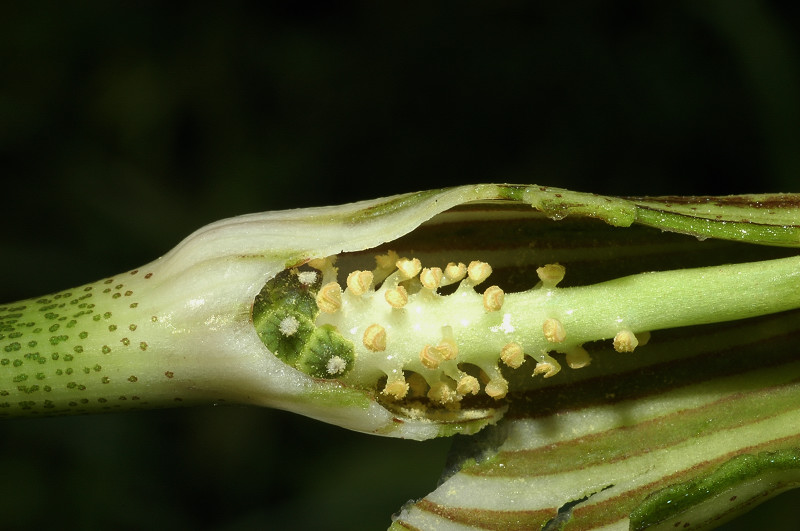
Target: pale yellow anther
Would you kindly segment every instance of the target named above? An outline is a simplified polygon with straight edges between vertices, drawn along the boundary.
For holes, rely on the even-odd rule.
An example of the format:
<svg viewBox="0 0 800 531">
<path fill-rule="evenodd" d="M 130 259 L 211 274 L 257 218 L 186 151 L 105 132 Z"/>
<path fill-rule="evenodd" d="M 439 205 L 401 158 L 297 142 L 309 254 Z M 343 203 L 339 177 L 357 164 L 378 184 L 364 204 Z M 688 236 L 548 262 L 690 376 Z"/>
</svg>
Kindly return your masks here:
<svg viewBox="0 0 800 531">
<path fill-rule="evenodd" d="M 613 342 L 613 348 L 618 352 L 633 352 L 640 342 L 638 340 L 635 334 L 629 330 L 621 330 L 615 336 Z"/>
<path fill-rule="evenodd" d="M 384 255 L 379 255 L 375 256 L 376 264 L 377 268 L 382 269 L 392 269 L 396 263 L 399 258 L 398 254 L 394 251 L 390 250 Z"/>
<path fill-rule="evenodd" d="M 643 331 L 645 332 L 639 332 L 635 334 L 635 335 L 638 340 L 638 346 L 641 347 L 645 346 L 650 340 L 651 336 L 651 332 L 647 331 Z"/>
<path fill-rule="evenodd" d="M 352 294 L 356 296 L 360 296 L 367 292 L 371 286 L 373 279 L 373 273 L 370 271 L 364 271 L 356 270 L 349 274 L 346 281 L 347 287 Z"/>
<path fill-rule="evenodd" d="M 556 286 L 565 276 L 565 267 L 557 263 L 555 264 L 548 264 L 537 269 L 537 274 L 545 288 L 551 288 Z"/>
<path fill-rule="evenodd" d="M 309 261 L 308 264 L 311 267 L 315 269 L 320 270 L 328 266 L 329 259 L 325 258 L 316 258 Z"/>
<path fill-rule="evenodd" d="M 493 285 L 485 290 L 483 296 L 483 305 L 486 312 L 494 312 L 501 309 L 504 301 L 504 292 L 499 286 Z"/>
<path fill-rule="evenodd" d="M 467 271 L 467 267 L 462 263 L 455 264 L 457 263 L 449 262 L 444 271 L 444 275 L 449 283 L 457 282 L 461 280 L 466 277 Z"/>
<path fill-rule="evenodd" d="M 425 268 L 420 271 L 420 281 L 423 286 L 428 289 L 433 290 L 437 289 L 441 284 L 443 273 L 442 269 L 437 267 Z"/>
<path fill-rule="evenodd" d="M 334 313 L 340 309 L 342 305 L 342 301 L 341 297 L 342 293 L 341 286 L 335 282 L 330 282 L 322 287 L 316 296 L 316 301 L 317 305 L 322 312 L 329 313 Z"/>
<path fill-rule="evenodd" d="M 386 329 L 379 324 L 375 323 L 367 327 L 364 332 L 362 340 L 363 343 L 366 348 L 371 351 L 376 352 L 384 351 L 386 348 Z"/>
<path fill-rule="evenodd" d="M 542 327 L 545 338 L 549 341 L 555 343 L 559 343 L 564 341 L 566 337 L 566 332 L 562 323 L 556 319 L 551 318 L 545 320 Z"/>
<path fill-rule="evenodd" d="M 560 370 L 560 364 L 551 358 L 550 360 L 543 361 L 537 362 L 533 373 L 533 377 L 537 375 L 542 374 L 544 378 L 549 378 L 557 374 Z"/>
<path fill-rule="evenodd" d="M 474 285 L 478 285 L 489 277 L 492 272 L 492 267 L 488 263 L 479 261 L 472 261 L 467 268 L 467 274 Z"/>
<path fill-rule="evenodd" d="M 415 372 L 411 372 L 406 380 L 408 384 L 409 393 L 409 397 L 423 397 L 426 393 L 429 386 L 424 378 L 419 374 Z"/>
<path fill-rule="evenodd" d="M 458 381 L 456 389 L 457 393 L 461 395 L 473 394 L 474 395 L 478 393 L 480 389 L 480 385 L 478 379 L 473 376 L 467 375 L 463 375 Z"/>
<path fill-rule="evenodd" d="M 400 377 L 387 382 L 382 392 L 384 394 L 399 400 L 405 398 L 409 390 L 409 385 L 401 375 Z"/>
<path fill-rule="evenodd" d="M 453 339 L 448 338 L 443 340 L 437 345 L 436 349 L 439 353 L 443 360 L 452 360 L 456 358 L 458 354 L 459 350 L 457 345 Z"/>
<path fill-rule="evenodd" d="M 435 382 L 431 387 L 427 394 L 428 398 L 433 401 L 443 404 L 448 404 L 459 400 L 461 398 L 455 390 L 445 382 Z"/>
<path fill-rule="evenodd" d="M 566 351 L 566 361 L 569 367 L 573 369 L 579 369 L 588 366 L 591 362 L 591 358 L 588 352 L 582 347 L 579 346 Z"/>
<path fill-rule="evenodd" d="M 441 352 L 438 348 L 427 345 L 420 351 L 419 356 L 421 364 L 429 369 L 437 369 L 443 360 L 444 359 Z"/>
<path fill-rule="evenodd" d="M 505 379 L 501 378 L 496 378 L 491 380 L 486 384 L 485 389 L 486 394 L 491 397 L 495 399 L 500 399 L 506 396 L 508 389 L 508 383 Z"/>
<path fill-rule="evenodd" d="M 420 273 L 421 267 L 421 263 L 419 259 L 415 258 L 411 259 L 405 258 L 401 258 L 395 264 L 404 279 L 409 279 L 414 277 Z"/>
<path fill-rule="evenodd" d="M 501 360 L 509 367 L 515 369 L 521 366 L 524 361 L 524 352 L 522 346 L 515 342 L 510 342 L 503 347 L 501 351 Z"/>
<path fill-rule="evenodd" d="M 408 295 L 405 287 L 401 286 L 397 286 L 397 287 L 390 289 L 385 292 L 385 299 L 388 304 L 394 308 L 399 309 L 404 307 L 408 302 Z"/>
</svg>

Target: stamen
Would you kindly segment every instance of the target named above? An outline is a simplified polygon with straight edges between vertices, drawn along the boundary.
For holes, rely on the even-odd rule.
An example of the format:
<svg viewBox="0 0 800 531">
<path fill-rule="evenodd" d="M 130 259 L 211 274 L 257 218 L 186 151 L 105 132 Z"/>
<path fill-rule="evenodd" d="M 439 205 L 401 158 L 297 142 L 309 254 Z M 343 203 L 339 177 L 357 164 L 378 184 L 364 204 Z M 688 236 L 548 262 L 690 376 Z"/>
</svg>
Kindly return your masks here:
<svg viewBox="0 0 800 531">
<path fill-rule="evenodd" d="M 543 326 L 543 332 L 545 337 L 549 342 L 558 343 L 563 342 L 566 337 L 566 332 L 561 321 L 551 318 L 544 321 Z"/>
<path fill-rule="evenodd" d="M 442 326 L 442 339 L 437 346 L 437 350 L 441 353 L 442 358 L 445 360 L 451 360 L 456 358 L 459 350 L 453 332 L 452 327 L 448 325 Z"/>
<path fill-rule="evenodd" d="M 487 312 L 494 312 L 501 309 L 504 301 L 504 292 L 499 286 L 493 285 L 486 289 L 483 295 L 483 303 L 484 307 Z"/>
<path fill-rule="evenodd" d="M 532 376 L 535 376 L 539 374 L 542 374 L 544 378 L 549 378 L 555 375 L 559 372 L 561 368 L 559 363 L 554 359 L 548 355 L 544 353 L 544 360 L 537 362 L 537 363 Z"/>
<path fill-rule="evenodd" d="M 408 387 L 409 397 L 423 397 L 426 393 L 429 386 L 425 379 L 419 373 L 413 372 L 409 374 L 409 375 L 406 381 L 408 382 Z"/>
<path fill-rule="evenodd" d="M 336 280 L 338 269 L 334 267 L 337 257 L 335 256 L 329 256 L 329 257 L 313 259 L 308 262 L 309 266 L 320 271 L 322 274 L 323 282 L 330 282 Z M 310 278 L 310 276 L 306 276 L 306 280 Z M 312 280 L 316 283 L 316 277 Z"/>
<path fill-rule="evenodd" d="M 432 290 L 436 290 L 441 284 L 443 276 L 442 268 L 434 267 L 432 268 L 423 268 L 420 274 L 420 283 L 426 288 Z"/>
<path fill-rule="evenodd" d="M 456 390 L 460 395 L 464 395 L 471 394 L 476 395 L 480 389 L 480 385 L 478 379 L 473 376 L 467 375 L 463 375 L 458 381 L 457 385 Z"/>
<path fill-rule="evenodd" d="M 481 370 L 482 368 L 481 377 L 485 384 L 484 390 L 488 396 L 498 400 L 506 396 L 508 389 L 508 383 L 502 375 L 497 365 L 480 364 Z"/>
<path fill-rule="evenodd" d="M 406 381 L 401 371 L 396 377 L 388 381 L 382 392 L 384 394 L 399 400 L 405 398 L 409 390 L 409 385 Z"/>
<path fill-rule="evenodd" d="M 399 258 L 398 254 L 394 250 L 390 250 L 384 255 L 379 255 L 375 256 L 376 264 L 377 268 L 382 269 L 386 269 L 390 270 L 394 268 L 396 263 Z"/>
<path fill-rule="evenodd" d="M 308 264 L 311 267 L 315 269 L 320 270 L 324 269 L 329 263 L 329 258 L 316 258 L 309 261 Z"/>
<path fill-rule="evenodd" d="M 568 350 L 566 353 L 566 361 L 569 367 L 573 369 L 578 369 L 587 366 L 591 363 L 591 358 L 586 350 L 581 345 Z"/>
<path fill-rule="evenodd" d="M 547 289 L 553 288 L 565 277 L 565 267 L 557 263 L 555 264 L 548 264 L 542 267 L 537 268 L 536 272 L 542 283 L 544 288 Z"/>
<path fill-rule="evenodd" d="M 433 401 L 443 404 L 448 404 L 456 402 L 461 399 L 458 394 L 448 383 L 440 381 L 433 384 L 427 394 L 428 398 Z"/>
<path fill-rule="evenodd" d="M 492 272 L 492 268 L 488 263 L 479 261 L 472 261 L 467 268 L 467 273 L 474 286 L 480 284 L 490 276 Z"/>
<path fill-rule="evenodd" d="M 486 394 L 491 397 L 495 399 L 500 399 L 506 396 L 508 389 L 508 383 L 505 379 L 501 378 L 497 378 L 491 380 L 486 384 L 485 389 Z"/>
<path fill-rule="evenodd" d="M 405 258 L 401 258 L 395 264 L 404 279 L 409 279 L 414 277 L 420 272 L 421 268 L 421 264 L 419 259 L 415 258 L 411 259 Z"/>
<path fill-rule="evenodd" d="M 515 369 L 521 366 L 524 361 L 524 352 L 522 346 L 515 342 L 510 342 L 503 347 L 501 351 L 501 359 L 509 368 Z"/>
<path fill-rule="evenodd" d="M 329 313 L 334 313 L 341 308 L 342 304 L 341 297 L 342 293 L 341 286 L 335 282 L 331 282 L 321 287 L 316 297 L 316 301 L 317 305 L 322 312 Z"/>
<path fill-rule="evenodd" d="M 356 296 L 360 296 L 367 292 L 371 286 L 374 276 L 371 271 L 358 271 L 358 270 L 350 273 L 347 278 L 347 287 L 352 294 Z"/>
<path fill-rule="evenodd" d="M 638 346 L 641 347 L 646 345 L 650 340 L 651 336 L 651 332 L 649 331 L 643 331 L 645 332 L 640 332 L 635 334 L 635 335 L 638 340 Z"/>
<path fill-rule="evenodd" d="M 401 286 L 396 287 L 386 291 L 384 296 L 387 303 L 394 308 L 399 309 L 404 307 L 408 302 L 408 295 L 405 287 Z"/>
<path fill-rule="evenodd" d="M 423 366 L 430 369 L 437 369 L 444 359 L 442 352 L 438 348 L 427 345 L 420 351 L 419 358 Z"/>
<path fill-rule="evenodd" d="M 440 354 L 443 360 L 451 360 L 456 358 L 458 353 L 458 347 L 453 340 L 444 339 L 437 345 L 436 349 Z"/>
<path fill-rule="evenodd" d="M 633 352 L 639 343 L 637 338 L 634 333 L 629 330 L 622 330 L 616 334 L 613 340 L 613 348 L 618 352 Z"/>
<path fill-rule="evenodd" d="M 395 265 L 400 256 L 394 251 L 390 250 L 384 255 L 379 255 L 375 256 L 376 268 L 373 273 L 374 273 L 373 281 L 376 285 L 380 283 L 390 275 L 395 268 Z"/>
<path fill-rule="evenodd" d="M 375 323 L 367 327 L 364 332 L 362 340 L 365 347 L 371 351 L 376 352 L 384 351 L 386 348 L 386 329 L 379 324 Z"/>
<path fill-rule="evenodd" d="M 449 284 L 461 281 L 467 274 L 467 270 L 466 266 L 462 263 L 455 264 L 457 263 L 450 262 L 447 265 L 444 272 L 444 275 L 447 280 L 447 284 Z"/>
</svg>

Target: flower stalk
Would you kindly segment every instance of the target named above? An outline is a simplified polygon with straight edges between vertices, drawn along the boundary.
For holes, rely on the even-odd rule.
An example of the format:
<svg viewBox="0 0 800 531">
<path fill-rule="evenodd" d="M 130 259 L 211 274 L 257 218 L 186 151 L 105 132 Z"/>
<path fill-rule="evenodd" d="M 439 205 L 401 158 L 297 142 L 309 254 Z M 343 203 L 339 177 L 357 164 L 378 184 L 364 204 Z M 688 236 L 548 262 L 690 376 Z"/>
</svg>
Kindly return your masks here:
<svg viewBox="0 0 800 531">
<path fill-rule="evenodd" d="M 638 222 L 691 233 L 687 211 L 698 219 L 696 235 L 795 246 L 798 232 L 774 197 L 762 197 L 749 222 L 768 220 L 770 230 L 741 230 L 742 218 L 730 221 L 706 200 L 691 208 L 673 197 L 671 203 L 609 198 L 535 186 L 483 185 L 412 194 L 336 207 L 251 215 L 218 222 L 197 231 L 164 257 L 131 272 L 56 294 L 2 307 L 0 416 L 76 413 L 206 403 L 246 403 L 288 409 L 361 431 L 414 438 L 476 431 L 505 412 L 511 371 L 527 371 L 528 376 L 555 377 L 563 363 L 572 368 L 587 367 L 593 358 L 583 345 L 611 339 L 617 351 L 632 352 L 653 330 L 745 318 L 783 311 L 800 305 L 795 256 L 751 263 L 640 273 L 561 287 L 562 278 L 570 279 L 574 267 L 565 253 L 564 266 L 518 249 L 536 243 L 513 237 L 503 242 L 509 223 L 521 232 L 568 216 L 600 219 L 612 227 L 626 227 Z M 314 304 L 277 315 L 302 299 L 291 291 L 303 288 L 303 274 Z M 442 232 L 461 226 L 478 228 L 478 237 L 454 241 Z M 293 274 L 299 280 L 275 290 L 274 279 Z M 479 232 L 494 224 L 498 228 L 488 236 Z"/>
</svg>

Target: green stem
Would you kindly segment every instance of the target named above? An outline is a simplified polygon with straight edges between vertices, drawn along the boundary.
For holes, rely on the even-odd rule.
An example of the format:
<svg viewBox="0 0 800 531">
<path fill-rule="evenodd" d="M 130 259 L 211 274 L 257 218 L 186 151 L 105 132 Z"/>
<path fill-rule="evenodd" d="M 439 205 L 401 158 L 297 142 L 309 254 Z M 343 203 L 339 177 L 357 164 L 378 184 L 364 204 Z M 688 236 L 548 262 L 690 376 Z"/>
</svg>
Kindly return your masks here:
<svg viewBox="0 0 800 531">
<path fill-rule="evenodd" d="M 48 296 L 5 305 L 0 310 L 0 416 L 7 417 L 26 415 L 95 412 L 134 408 L 150 408 L 217 400 L 225 397 L 218 381 L 212 386 L 222 393 L 218 396 L 209 386 L 212 376 L 207 358 L 192 355 L 179 347 L 189 344 L 196 331 L 175 329 L 175 322 L 165 310 L 154 305 L 152 272 L 132 271 L 126 274 Z"/>
</svg>

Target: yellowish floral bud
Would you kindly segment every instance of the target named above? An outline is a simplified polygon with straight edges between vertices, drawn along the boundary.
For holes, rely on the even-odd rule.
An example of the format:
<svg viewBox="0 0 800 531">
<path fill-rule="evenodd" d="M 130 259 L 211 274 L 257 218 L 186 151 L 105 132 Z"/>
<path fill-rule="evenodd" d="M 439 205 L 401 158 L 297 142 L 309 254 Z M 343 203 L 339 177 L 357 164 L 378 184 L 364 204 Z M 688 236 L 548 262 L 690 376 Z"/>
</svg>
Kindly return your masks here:
<svg viewBox="0 0 800 531">
<path fill-rule="evenodd" d="M 444 359 L 441 352 L 438 348 L 427 345 L 420 351 L 419 358 L 423 366 L 430 369 L 437 369 L 443 360 Z"/>
<path fill-rule="evenodd" d="M 515 342 L 511 342 L 506 344 L 501 351 L 501 360 L 509 367 L 515 369 L 521 366 L 524 361 L 524 352 L 522 346 Z"/>
<path fill-rule="evenodd" d="M 485 387 L 485 391 L 487 395 L 495 399 L 500 399 L 505 397 L 508 391 L 508 383 L 505 379 L 501 378 L 494 378 L 487 383 Z"/>
<path fill-rule="evenodd" d="M 415 258 L 411 259 L 405 258 L 401 258 L 396 262 L 396 266 L 400 272 L 401 276 L 405 279 L 409 279 L 414 277 L 420 272 L 421 268 L 421 263 L 419 259 Z"/>
<path fill-rule="evenodd" d="M 408 295 L 405 287 L 401 286 L 397 286 L 397 287 L 390 289 L 385 292 L 385 299 L 388 304 L 394 308 L 400 309 L 404 307 L 408 302 Z"/>
<path fill-rule="evenodd" d="M 373 279 L 373 273 L 370 271 L 358 271 L 358 270 L 350 273 L 347 278 L 347 287 L 352 294 L 356 296 L 360 296 L 367 292 L 371 286 Z"/>
<path fill-rule="evenodd" d="M 478 393 L 480 389 L 480 385 L 478 379 L 473 376 L 467 375 L 463 375 L 458 381 L 456 391 L 461 395 L 473 394 L 474 395 Z"/>
<path fill-rule="evenodd" d="M 472 261 L 467 268 L 467 274 L 474 285 L 480 284 L 490 276 L 492 272 L 492 268 L 488 263 L 479 261 Z"/>
<path fill-rule="evenodd" d="M 457 263 L 450 262 L 447 265 L 444 272 L 444 276 L 448 281 L 448 283 L 452 283 L 457 282 L 463 279 L 467 275 L 467 270 L 466 266 L 462 263 L 455 264 Z"/>
<path fill-rule="evenodd" d="M 565 267 L 557 263 L 555 264 L 548 264 L 542 267 L 539 267 L 536 272 L 542 283 L 545 288 L 553 288 L 565 277 Z"/>
<path fill-rule="evenodd" d="M 615 336 L 613 342 L 613 348 L 618 352 L 633 352 L 638 345 L 639 342 L 635 334 L 629 330 L 620 330 Z"/>
<path fill-rule="evenodd" d="M 566 332 L 562 323 L 556 319 L 551 318 L 544 321 L 543 326 L 543 332 L 546 339 L 551 342 L 555 343 L 559 343 L 564 341 L 566 337 Z"/>
<path fill-rule="evenodd" d="M 441 284 L 443 273 L 442 269 L 437 267 L 425 268 L 420 271 L 420 281 L 425 288 L 432 290 L 437 289 Z"/>
<path fill-rule="evenodd" d="M 494 312 L 501 309 L 504 301 L 504 292 L 499 286 L 493 285 L 485 290 L 483 296 L 483 306 L 487 312 Z"/>
<path fill-rule="evenodd" d="M 334 313 L 340 309 L 342 305 L 341 297 L 342 293 L 341 286 L 335 282 L 330 282 L 322 287 L 317 294 L 316 299 L 317 305 L 322 312 L 327 313 Z"/>
<path fill-rule="evenodd" d="M 566 361 L 569 367 L 573 369 L 579 369 L 588 366 L 591 362 L 591 358 L 586 350 L 583 347 L 579 346 L 566 351 Z"/>
</svg>

